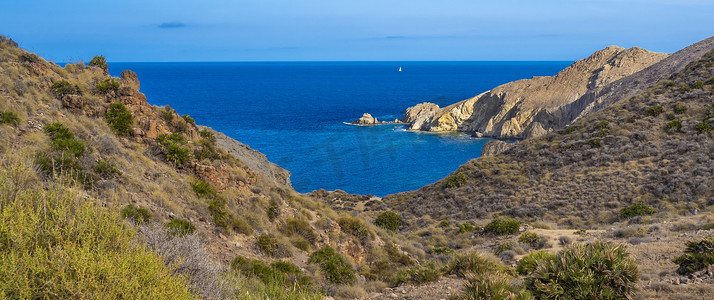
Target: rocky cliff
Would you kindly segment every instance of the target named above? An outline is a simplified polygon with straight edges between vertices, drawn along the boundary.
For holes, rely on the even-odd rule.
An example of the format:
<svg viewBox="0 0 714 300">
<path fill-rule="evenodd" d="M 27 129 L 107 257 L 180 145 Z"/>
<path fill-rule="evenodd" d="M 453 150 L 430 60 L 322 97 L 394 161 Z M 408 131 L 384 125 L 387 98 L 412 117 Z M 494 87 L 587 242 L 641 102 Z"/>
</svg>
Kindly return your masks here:
<svg viewBox="0 0 714 300">
<path fill-rule="evenodd" d="M 615 81 L 635 73 L 667 57 L 668 54 L 651 52 L 637 47 L 626 49 L 613 45 L 592 54 L 590 57 L 577 61 L 554 76 L 534 77 L 530 79 L 519 80 L 502 85 L 480 95 L 437 110 L 425 110 L 418 116 L 410 116 L 409 128 L 413 130 L 435 131 L 460 131 L 498 138 L 517 138 L 539 136 L 553 130 L 555 122 L 545 123 L 536 117 L 543 112 L 550 113 L 576 101 L 590 91 L 597 91 Z"/>
</svg>

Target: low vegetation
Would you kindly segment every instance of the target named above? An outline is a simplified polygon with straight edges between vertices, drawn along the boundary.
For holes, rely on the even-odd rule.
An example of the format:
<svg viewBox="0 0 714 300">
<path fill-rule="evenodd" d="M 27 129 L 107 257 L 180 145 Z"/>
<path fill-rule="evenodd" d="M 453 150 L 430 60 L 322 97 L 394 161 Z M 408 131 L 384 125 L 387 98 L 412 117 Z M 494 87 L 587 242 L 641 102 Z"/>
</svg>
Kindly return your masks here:
<svg viewBox="0 0 714 300">
<path fill-rule="evenodd" d="M 385 211 L 377 216 L 375 220 L 375 225 L 379 226 L 388 230 L 394 231 L 398 229 L 401 225 L 401 217 L 397 214 L 391 211 Z"/>
<path fill-rule="evenodd" d="M 637 216 L 641 216 L 650 215 L 656 213 L 656 210 L 650 207 L 643 203 L 637 202 L 628 207 L 623 208 L 620 212 L 620 216 L 625 219 L 628 219 Z"/>
<path fill-rule="evenodd" d="M 486 231 L 497 235 L 511 235 L 517 233 L 520 227 L 520 222 L 512 218 L 503 217 L 501 218 L 496 218 L 491 221 L 485 228 Z"/>
<path fill-rule="evenodd" d="M 347 260 L 340 255 L 331 247 L 325 247 L 310 254 L 309 263 L 315 263 L 319 266 L 327 281 L 337 284 L 353 284 L 356 278 L 351 265 Z"/>
<path fill-rule="evenodd" d="M 117 102 L 111 104 L 109 109 L 106 114 L 105 119 L 110 128 L 118 135 L 122 136 L 126 136 L 130 135 L 131 131 L 131 127 L 134 121 L 131 112 L 127 109 L 123 103 Z"/>
<path fill-rule="evenodd" d="M 674 262 L 679 265 L 677 272 L 684 275 L 690 274 L 707 268 L 710 265 L 714 265 L 714 238 L 706 238 L 699 241 L 691 241 L 686 244 L 685 254 L 684 254 L 674 259 Z"/>
</svg>

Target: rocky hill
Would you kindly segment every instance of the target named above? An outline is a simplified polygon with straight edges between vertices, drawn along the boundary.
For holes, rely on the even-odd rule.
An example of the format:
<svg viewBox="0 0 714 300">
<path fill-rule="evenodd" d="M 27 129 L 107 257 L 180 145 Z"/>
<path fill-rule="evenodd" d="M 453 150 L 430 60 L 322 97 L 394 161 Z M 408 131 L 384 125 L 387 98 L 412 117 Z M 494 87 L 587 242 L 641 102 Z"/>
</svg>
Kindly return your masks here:
<svg viewBox="0 0 714 300">
<path fill-rule="evenodd" d="M 640 71 L 666 58 L 668 54 L 651 52 L 637 47 L 628 49 L 613 46 L 594 52 L 590 57 L 577 61 L 554 76 L 537 77 L 507 83 L 475 97 L 438 109 L 421 109 L 419 114 L 415 117 L 413 111 L 407 119 L 410 129 L 439 132 L 444 131 L 461 131 L 483 136 L 502 138 L 518 138 L 539 136 L 558 128 L 552 125 L 554 119 L 560 121 L 562 113 L 556 114 L 563 107 L 576 101 L 588 93 L 599 91 L 609 84 Z M 408 112 L 416 109 L 410 108 Z"/>
<path fill-rule="evenodd" d="M 600 111 L 586 115 L 561 131 L 550 133 L 540 138 L 528 139 L 509 147 L 501 144 L 493 146 L 508 149 L 498 155 L 479 158 L 464 165 L 447 178 L 413 192 L 400 193 L 383 198 L 387 207 L 403 212 L 412 219 L 427 215 L 434 219 L 479 219 L 502 214 L 532 220 L 544 220 L 575 227 L 610 223 L 619 219 L 618 210 L 637 201 L 677 213 L 685 213 L 711 205 L 714 198 L 714 144 L 710 127 L 714 126 L 714 51 L 710 51 L 699 59 L 690 63 L 677 72 L 629 98 L 615 103 Z"/>
</svg>

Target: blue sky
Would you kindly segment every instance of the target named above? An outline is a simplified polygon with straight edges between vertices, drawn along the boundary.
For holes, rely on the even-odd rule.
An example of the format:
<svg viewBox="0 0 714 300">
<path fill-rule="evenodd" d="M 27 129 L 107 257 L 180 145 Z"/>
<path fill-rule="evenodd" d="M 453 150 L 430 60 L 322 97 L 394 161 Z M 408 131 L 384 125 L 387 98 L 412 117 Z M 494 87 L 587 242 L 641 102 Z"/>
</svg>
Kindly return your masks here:
<svg viewBox="0 0 714 300">
<path fill-rule="evenodd" d="M 294 1 L 276 0 L 171 0 L 75 1 L 39 0 L 0 0 L 0 33 L 18 41 L 22 47 L 58 62 L 88 60 L 96 54 L 104 54 L 110 62 L 145 61 L 250 61 L 417 60 L 576 60 L 608 45 L 637 46 L 653 51 L 672 52 L 714 34 L 714 0 L 541 0 L 537 1 L 419 0 L 301 0 Z"/>
</svg>

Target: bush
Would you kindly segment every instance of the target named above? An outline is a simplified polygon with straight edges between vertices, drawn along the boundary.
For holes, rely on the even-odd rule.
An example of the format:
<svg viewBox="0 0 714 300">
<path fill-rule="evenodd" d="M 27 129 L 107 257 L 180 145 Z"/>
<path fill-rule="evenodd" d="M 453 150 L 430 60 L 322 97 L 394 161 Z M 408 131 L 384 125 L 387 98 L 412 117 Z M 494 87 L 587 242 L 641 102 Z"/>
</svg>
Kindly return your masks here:
<svg viewBox="0 0 714 300">
<path fill-rule="evenodd" d="M 366 224 L 363 223 L 362 220 L 356 217 L 351 217 L 347 216 L 341 218 L 337 221 L 343 231 L 356 237 L 364 242 L 370 238 L 371 234 Z"/>
<path fill-rule="evenodd" d="M 649 107 L 644 110 L 645 115 L 653 116 L 655 117 L 659 115 L 663 112 L 664 108 L 662 106 L 658 105 L 654 105 L 654 106 Z"/>
<path fill-rule="evenodd" d="M 543 261 L 554 259 L 557 255 L 544 251 L 532 251 L 524 256 L 518 263 L 516 270 L 518 274 L 525 275 L 529 275 L 536 270 L 537 265 Z"/>
<path fill-rule="evenodd" d="M 468 223 L 461 223 L 458 228 L 459 229 L 459 233 L 472 232 L 476 229 L 475 228 L 472 224 Z"/>
<path fill-rule="evenodd" d="M 95 172 L 103 178 L 107 179 L 116 177 L 121 176 L 121 172 L 114 163 L 104 159 L 99 159 L 97 163 L 94 168 Z"/>
<path fill-rule="evenodd" d="M 684 105 L 680 103 L 676 103 L 673 108 L 674 113 L 679 114 L 685 113 L 687 110 L 687 106 Z"/>
<path fill-rule="evenodd" d="M 199 180 L 195 180 L 189 184 L 191 185 L 191 186 L 196 195 L 200 197 L 214 197 L 218 194 L 217 193 L 216 189 L 209 183 L 204 181 Z"/>
<path fill-rule="evenodd" d="M 108 65 L 105 57 L 101 55 L 92 58 L 88 64 L 88 66 L 96 66 L 102 69 L 106 75 L 108 72 Z"/>
<path fill-rule="evenodd" d="M 0 124 L 10 124 L 16 126 L 18 125 L 20 121 L 18 116 L 17 113 L 13 112 L 5 111 L 0 111 Z"/>
<path fill-rule="evenodd" d="M 293 284 L 304 286 L 310 286 L 311 284 L 309 278 L 302 276 L 302 272 L 299 267 L 289 262 L 279 261 L 274 262 L 268 266 L 262 261 L 249 259 L 239 256 L 238 256 L 231 261 L 230 266 L 233 269 L 248 277 L 257 277 L 266 284 L 292 285 Z"/>
<path fill-rule="evenodd" d="M 263 234 L 257 237 L 257 245 L 260 250 L 269 256 L 279 258 L 292 256 L 290 249 L 285 245 L 279 242 L 273 235 Z"/>
<path fill-rule="evenodd" d="M 234 216 L 229 219 L 230 224 L 229 224 L 234 232 L 240 233 L 246 235 L 252 235 L 254 231 L 252 227 L 245 219 L 235 216 Z"/>
<path fill-rule="evenodd" d="M 692 88 L 695 89 L 702 89 L 704 86 L 704 82 L 702 81 L 696 81 L 692 84 Z"/>
<path fill-rule="evenodd" d="M 377 216 L 375 223 L 376 225 L 391 231 L 395 231 L 400 227 L 402 222 L 401 217 L 397 214 L 391 211 L 385 211 Z"/>
<path fill-rule="evenodd" d="M 448 247 L 435 247 L 431 249 L 430 253 L 434 255 L 450 255 L 455 253 L 456 252 L 452 249 Z"/>
<path fill-rule="evenodd" d="M 711 127 L 708 123 L 704 122 L 698 122 L 695 126 L 695 130 L 699 133 L 697 134 L 707 133 L 711 131 Z"/>
<path fill-rule="evenodd" d="M 321 270 L 324 274 L 324 277 L 330 282 L 337 284 L 353 284 L 355 281 L 355 276 L 352 270 L 352 267 L 348 261 L 340 255 L 331 247 L 325 247 L 310 254 L 309 263 L 315 263 L 319 265 Z"/>
<path fill-rule="evenodd" d="M 621 209 L 620 214 L 622 218 L 627 219 L 638 216 L 650 215 L 656 213 L 656 210 L 650 207 L 643 203 L 637 203 L 631 204 L 631 206 Z"/>
<path fill-rule="evenodd" d="M 95 86 L 100 93 L 106 94 L 111 91 L 115 91 L 120 87 L 120 83 L 113 78 L 107 78 L 95 84 Z"/>
<path fill-rule="evenodd" d="M 160 112 L 160 116 L 165 122 L 170 124 L 173 120 L 174 115 L 175 111 L 169 106 L 167 104 Z"/>
<path fill-rule="evenodd" d="M 440 220 L 439 227 L 444 228 L 450 227 L 448 226 L 450 225 L 448 220 L 442 220 L 441 222 Z"/>
<path fill-rule="evenodd" d="M 435 267 L 434 261 L 430 261 L 423 264 L 415 266 L 409 267 L 404 268 L 397 272 L 392 283 L 395 287 L 403 283 L 411 282 L 416 283 L 423 283 L 436 281 L 442 275 L 439 269 Z"/>
<path fill-rule="evenodd" d="M 461 172 L 456 173 L 448 176 L 445 181 L 444 186 L 446 188 L 452 188 L 459 187 L 466 183 L 467 179 L 466 175 Z"/>
<path fill-rule="evenodd" d="M 177 133 L 173 133 L 171 134 L 166 134 L 160 135 L 157 139 L 163 150 L 166 156 L 166 160 L 171 163 L 178 167 L 186 163 L 190 158 L 190 150 L 183 147 L 186 142 L 185 138 L 181 134 Z"/>
<path fill-rule="evenodd" d="M 704 269 L 710 265 L 714 265 L 714 238 L 709 237 L 698 241 L 692 241 L 688 242 L 684 254 L 674 259 L 674 263 L 679 264 L 678 273 L 684 275 L 690 274 Z"/>
<path fill-rule="evenodd" d="M 505 242 L 497 245 L 496 249 L 494 250 L 494 254 L 498 256 L 499 255 L 503 252 L 509 250 L 513 250 L 514 248 L 514 242 Z"/>
<path fill-rule="evenodd" d="M 26 187 L 13 197 L 0 197 L 2 212 L 0 218 L 0 299 L 70 299 L 77 298 L 120 299 L 134 295 L 152 299 L 193 299 L 188 287 L 188 281 L 179 275 L 174 275 L 175 268 L 165 266 L 162 258 L 152 251 L 138 245 L 134 237 L 136 233 L 133 227 L 124 225 L 118 213 L 103 207 L 98 200 L 86 198 L 87 194 L 56 184 L 43 185 L 37 182 L 33 183 L 24 182 L 21 178 L 31 178 L 35 172 L 29 164 L 12 162 L 5 160 L 16 155 L 11 153 L 1 157 L 2 165 L 0 172 L 0 195 L 15 195 L 14 187 L 7 182 L 15 182 Z"/>
<path fill-rule="evenodd" d="M 121 216 L 126 219 L 130 219 L 138 224 L 142 224 L 148 222 L 151 218 L 151 212 L 144 208 L 138 207 L 132 204 L 125 206 L 121 211 Z"/>
<path fill-rule="evenodd" d="M 179 237 L 187 235 L 193 233 L 196 229 L 194 225 L 190 222 L 182 219 L 175 218 L 164 225 L 169 233 L 175 236 L 179 236 Z"/>
<path fill-rule="evenodd" d="M 467 254 L 457 254 L 444 268 L 444 272 L 448 274 L 454 274 L 464 278 L 469 273 L 481 274 L 491 272 L 499 272 L 514 273 L 511 268 L 501 265 L 491 258 L 486 257 L 475 251 L 473 251 Z"/>
<path fill-rule="evenodd" d="M 536 298 L 551 299 L 631 299 L 636 288 L 635 284 L 639 277 L 639 270 L 633 259 L 629 256 L 624 245 L 617 245 L 612 243 L 597 242 L 590 244 L 577 244 L 568 247 L 556 255 L 555 259 L 542 260 L 530 277 L 526 278 L 526 285 L 533 293 Z"/>
<path fill-rule="evenodd" d="M 477 274 L 470 274 L 468 277 L 468 281 L 465 285 L 465 292 L 460 299 L 478 300 L 485 299 L 501 299 L 528 300 L 533 299 L 531 294 L 521 286 L 512 284 L 512 277 L 501 272 L 491 272 L 493 273 Z"/>
<path fill-rule="evenodd" d="M 53 83 L 52 88 L 55 94 L 60 98 L 66 95 L 74 95 L 79 94 L 79 89 L 78 85 L 74 84 L 72 84 L 66 80 L 60 80 Z"/>
<path fill-rule="evenodd" d="M 519 231 L 520 226 L 520 222 L 512 218 L 505 217 L 503 218 L 498 218 L 494 219 L 485 227 L 486 231 L 490 232 L 497 235 L 509 235 L 514 234 Z"/>
<path fill-rule="evenodd" d="M 302 237 L 311 244 L 314 244 L 317 240 L 318 236 L 317 235 L 307 221 L 300 219 L 292 218 L 287 220 L 285 224 L 279 228 L 280 232 L 288 236 L 293 235 L 297 235 Z"/>
<path fill-rule="evenodd" d="M 209 214 L 213 217 L 214 224 L 218 227 L 226 229 L 228 226 L 228 215 L 225 208 L 226 202 L 222 197 L 212 197 L 208 202 L 209 206 L 208 207 Z"/>
<path fill-rule="evenodd" d="M 601 145 L 601 139 L 599 138 L 592 138 L 587 141 L 587 143 L 592 147 L 600 147 Z"/>
<path fill-rule="evenodd" d="M 564 134 L 569 134 L 575 132 L 577 130 L 576 126 L 570 126 L 566 127 L 563 131 Z"/>
<path fill-rule="evenodd" d="M 133 117 L 130 111 L 126 108 L 124 104 L 119 102 L 111 104 L 109 109 L 106 114 L 105 119 L 110 128 L 118 135 L 123 136 L 127 136 L 131 134 L 131 127 L 134 121 Z"/>
<path fill-rule="evenodd" d="M 195 125 L 195 120 L 193 118 L 186 114 L 182 115 L 181 117 L 189 124 Z"/>
<path fill-rule="evenodd" d="M 676 130 L 677 131 L 681 131 L 682 123 L 680 120 L 676 120 L 676 119 L 666 123 L 664 128 L 666 132 L 668 132 L 672 129 Z"/>
<path fill-rule="evenodd" d="M 206 129 L 202 129 L 204 130 L 199 131 L 199 135 L 203 138 L 207 140 L 213 144 L 216 142 L 216 138 L 213 132 L 210 131 Z"/>
<path fill-rule="evenodd" d="M 85 151 L 85 147 L 84 142 L 75 139 L 75 135 L 66 127 L 60 123 L 55 122 L 47 124 L 43 127 L 43 131 L 49 136 L 52 143 L 53 148 L 73 155 L 73 156 L 78 157 L 82 155 Z"/>
<path fill-rule="evenodd" d="M 536 233 L 530 232 L 524 232 L 518 239 L 519 243 L 528 245 L 532 247 L 536 246 L 537 245 L 541 238 Z"/>
</svg>

